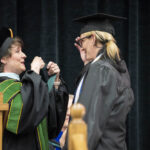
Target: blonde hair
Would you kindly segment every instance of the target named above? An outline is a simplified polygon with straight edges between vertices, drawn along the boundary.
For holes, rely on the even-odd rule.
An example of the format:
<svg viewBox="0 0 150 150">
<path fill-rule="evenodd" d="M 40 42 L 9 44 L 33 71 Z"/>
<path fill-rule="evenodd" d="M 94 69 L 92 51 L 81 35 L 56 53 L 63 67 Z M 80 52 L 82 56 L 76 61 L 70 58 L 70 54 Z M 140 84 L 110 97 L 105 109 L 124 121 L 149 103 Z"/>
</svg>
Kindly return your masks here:
<svg viewBox="0 0 150 150">
<path fill-rule="evenodd" d="M 96 45 L 97 47 L 98 43 L 101 43 L 106 45 L 106 51 L 107 55 L 111 60 L 116 61 L 120 61 L 121 59 L 119 53 L 120 50 L 119 49 L 117 45 L 116 46 L 116 42 L 114 38 L 110 33 L 99 31 L 92 31 L 84 33 L 85 36 L 89 36 L 93 34 L 96 36 Z"/>
</svg>

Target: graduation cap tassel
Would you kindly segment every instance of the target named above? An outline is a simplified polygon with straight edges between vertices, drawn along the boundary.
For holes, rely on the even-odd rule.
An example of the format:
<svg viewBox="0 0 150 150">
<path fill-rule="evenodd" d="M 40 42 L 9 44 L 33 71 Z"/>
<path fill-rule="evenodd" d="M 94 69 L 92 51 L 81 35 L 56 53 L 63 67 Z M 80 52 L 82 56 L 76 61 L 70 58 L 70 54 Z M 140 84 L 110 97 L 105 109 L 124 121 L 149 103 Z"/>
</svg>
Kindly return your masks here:
<svg viewBox="0 0 150 150">
<path fill-rule="evenodd" d="M 10 33 L 10 37 L 13 38 L 13 32 L 11 28 L 9 28 Z"/>
</svg>

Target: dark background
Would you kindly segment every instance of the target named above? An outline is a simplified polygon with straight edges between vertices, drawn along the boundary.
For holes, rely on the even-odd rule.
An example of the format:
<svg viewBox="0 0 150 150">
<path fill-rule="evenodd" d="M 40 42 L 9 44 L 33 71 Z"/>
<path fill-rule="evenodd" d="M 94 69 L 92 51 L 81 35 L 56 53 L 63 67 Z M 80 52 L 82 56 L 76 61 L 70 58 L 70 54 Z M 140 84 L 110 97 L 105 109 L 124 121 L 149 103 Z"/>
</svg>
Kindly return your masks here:
<svg viewBox="0 0 150 150">
<path fill-rule="evenodd" d="M 123 16 L 128 18 L 128 21 L 115 24 L 116 32 L 116 37 L 117 43 L 120 48 L 125 59 L 130 73 L 132 86 L 135 96 L 135 103 L 132 110 L 129 115 L 127 123 L 128 130 L 127 131 L 127 141 L 129 150 L 150 150 L 150 92 L 150 57 L 150 1 L 148 0 L 29 0 L 0 0 L 0 26 L 9 26 L 14 30 L 14 34 L 20 36 L 23 40 L 25 44 L 25 49 L 24 51 L 27 55 L 26 64 L 28 69 L 33 58 L 33 57 L 37 55 L 42 57 L 46 63 L 51 60 L 59 64 L 62 76 L 69 86 L 70 93 L 74 93 L 74 80 L 83 66 L 78 50 L 74 46 L 74 40 L 79 34 L 80 25 L 71 21 L 72 19 L 81 16 L 99 12 L 105 12 L 111 14 Z"/>
</svg>

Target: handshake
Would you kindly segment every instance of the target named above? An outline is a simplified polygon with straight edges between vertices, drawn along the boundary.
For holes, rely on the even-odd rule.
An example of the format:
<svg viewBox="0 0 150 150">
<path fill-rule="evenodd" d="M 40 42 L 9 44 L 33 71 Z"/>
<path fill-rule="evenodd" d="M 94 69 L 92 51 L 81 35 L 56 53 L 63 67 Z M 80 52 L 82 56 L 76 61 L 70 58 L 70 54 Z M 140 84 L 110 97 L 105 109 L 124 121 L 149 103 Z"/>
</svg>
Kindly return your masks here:
<svg viewBox="0 0 150 150">
<path fill-rule="evenodd" d="M 41 69 L 44 68 L 45 64 L 45 63 L 41 57 L 35 56 L 31 64 L 31 70 L 37 73 L 38 74 L 39 74 Z M 59 81 L 59 77 L 60 71 L 59 66 L 55 63 L 51 61 L 47 64 L 47 66 L 46 67 L 48 75 L 50 76 L 54 74 L 56 74 L 56 80 L 54 81 Z"/>
</svg>

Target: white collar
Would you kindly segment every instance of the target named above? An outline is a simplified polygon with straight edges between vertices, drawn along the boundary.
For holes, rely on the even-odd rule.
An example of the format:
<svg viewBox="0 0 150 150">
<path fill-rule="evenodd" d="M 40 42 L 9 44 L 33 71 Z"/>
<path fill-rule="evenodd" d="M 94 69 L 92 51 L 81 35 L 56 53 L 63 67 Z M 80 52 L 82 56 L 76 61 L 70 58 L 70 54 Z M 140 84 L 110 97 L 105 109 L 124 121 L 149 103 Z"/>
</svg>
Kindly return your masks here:
<svg viewBox="0 0 150 150">
<path fill-rule="evenodd" d="M 92 64 L 99 60 L 101 58 L 102 54 L 102 53 L 98 55 L 92 62 Z"/>
<path fill-rule="evenodd" d="M 18 74 L 14 73 L 10 73 L 2 72 L 4 73 L 0 73 L 0 77 L 5 77 L 3 76 L 7 77 L 18 80 L 19 82 L 20 80 L 20 78 Z"/>
</svg>

